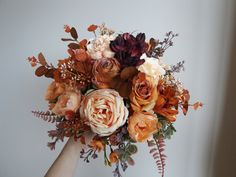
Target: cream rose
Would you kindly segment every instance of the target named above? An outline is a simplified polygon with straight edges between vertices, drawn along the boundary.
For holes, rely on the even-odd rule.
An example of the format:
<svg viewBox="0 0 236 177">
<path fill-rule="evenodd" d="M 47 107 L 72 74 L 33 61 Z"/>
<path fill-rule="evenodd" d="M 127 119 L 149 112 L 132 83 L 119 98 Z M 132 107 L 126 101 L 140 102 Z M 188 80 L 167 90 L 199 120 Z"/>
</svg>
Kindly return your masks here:
<svg viewBox="0 0 236 177">
<path fill-rule="evenodd" d="M 161 65 L 158 59 L 150 57 L 147 57 L 146 53 L 145 55 L 144 53 L 141 57 L 141 59 L 144 59 L 145 61 L 142 65 L 138 66 L 137 70 L 138 69 L 141 72 L 145 73 L 145 74 L 154 78 L 156 82 L 157 85 L 160 76 L 165 74 L 165 70 Z"/>
<path fill-rule="evenodd" d="M 81 99 L 81 94 L 80 92 L 70 91 L 66 91 L 65 93 L 59 96 L 58 100 L 52 110 L 52 112 L 58 115 L 65 115 L 66 111 L 71 111 L 76 112 L 78 109 L 80 105 Z"/>
<path fill-rule="evenodd" d="M 113 58 L 115 53 L 110 50 L 110 42 L 112 39 L 113 41 L 115 37 L 113 35 L 109 35 L 105 34 L 106 35 L 102 35 L 92 40 L 90 40 L 89 44 L 87 46 L 87 50 L 90 56 L 94 59 L 109 58 Z"/>
<path fill-rule="evenodd" d="M 110 89 L 101 89 L 90 92 L 86 95 L 81 104 L 80 110 L 80 114 L 81 118 L 88 119 L 89 124 L 93 132 L 94 132 L 101 136 L 107 136 L 111 134 L 124 124 L 126 122 L 128 115 L 128 110 L 125 106 L 123 100 L 123 99 L 119 94 L 119 93 L 114 90 Z"/>
</svg>

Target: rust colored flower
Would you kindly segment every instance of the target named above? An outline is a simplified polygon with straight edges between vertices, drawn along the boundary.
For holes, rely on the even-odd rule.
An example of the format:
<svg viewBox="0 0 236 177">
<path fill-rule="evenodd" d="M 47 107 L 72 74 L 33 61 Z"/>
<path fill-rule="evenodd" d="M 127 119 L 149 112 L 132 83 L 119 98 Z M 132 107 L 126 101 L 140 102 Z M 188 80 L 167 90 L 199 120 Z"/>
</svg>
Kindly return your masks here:
<svg viewBox="0 0 236 177">
<path fill-rule="evenodd" d="M 65 92 L 65 84 L 60 83 L 53 81 L 48 87 L 45 97 L 45 101 L 46 100 L 50 101 L 55 99 L 59 96 Z"/>
<path fill-rule="evenodd" d="M 188 111 L 189 103 L 188 104 L 190 97 L 190 95 L 188 90 L 184 89 L 183 90 L 180 97 L 181 99 L 181 107 L 184 115 L 186 115 Z"/>
<path fill-rule="evenodd" d="M 197 102 L 192 105 L 194 110 L 198 110 L 197 109 L 203 106 L 203 103 L 201 102 Z"/>
<path fill-rule="evenodd" d="M 134 111 L 148 111 L 152 110 L 155 105 L 158 95 L 157 89 L 152 77 L 148 76 L 143 73 L 139 72 L 137 76 L 134 77 L 132 85 L 132 91 L 129 97 L 131 102 L 131 106 Z"/>
<path fill-rule="evenodd" d="M 93 83 L 99 88 L 111 88 L 112 84 L 113 86 L 114 79 L 119 73 L 120 69 L 120 65 L 118 61 L 116 59 L 112 58 L 105 58 L 97 60 L 96 60 L 93 66 L 93 71 L 92 69 L 93 75 Z"/>
<path fill-rule="evenodd" d="M 119 155 L 115 152 L 111 152 L 113 153 L 110 153 L 109 158 L 110 162 L 113 163 L 117 163 L 119 159 Z"/>
<path fill-rule="evenodd" d="M 67 83 L 68 85 L 72 83 L 79 89 L 83 89 L 91 85 L 92 70 L 93 64 L 93 60 L 92 60 L 89 58 L 88 58 L 84 61 L 80 61 L 76 59 L 75 60 L 74 51 L 71 50 L 69 51 L 72 55 L 73 56 L 66 59 L 60 60 L 59 60 L 58 64 L 58 68 L 54 73 L 54 79 L 59 82 Z M 84 60 L 83 56 L 81 54 L 80 56 L 80 60 Z"/>
<path fill-rule="evenodd" d="M 153 110 L 154 110 L 154 112 L 163 116 L 168 120 L 172 122 L 174 122 L 176 119 L 176 117 L 178 113 L 177 105 L 178 107 L 179 100 L 175 95 L 175 90 L 173 87 L 169 86 L 165 86 L 165 87 L 159 89 L 159 95 L 155 106 Z"/>
<path fill-rule="evenodd" d="M 83 49 L 77 49 L 75 50 L 74 51 L 74 55 L 76 60 L 81 61 L 83 62 L 87 60 L 89 56 L 88 56 L 87 52 Z"/>
<path fill-rule="evenodd" d="M 64 29 L 66 33 L 70 33 L 71 29 L 69 25 L 64 25 Z"/>
<path fill-rule="evenodd" d="M 37 64 L 37 60 L 34 56 L 32 57 L 28 57 L 28 60 L 32 67 L 35 67 Z"/>
<path fill-rule="evenodd" d="M 98 151 L 99 152 L 104 149 L 104 143 L 103 142 L 99 140 L 93 139 L 90 144 L 90 146 L 94 151 Z"/>
<path fill-rule="evenodd" d="M 98 27 L 98 26 L 93 24 L 91 25 L 86 29 L 90 32 L 94 32 Z"/>
<path fill-rule="evenodd" d="M 138 142 L 142 142 L 148 139 L 153 133 L 157 132 L 158 128 L 158 119 L 154 114 L 147 112 L 134 112 L 132 116 L 129 117 L 128 122 L 128 128 L 129 136 L 134 140 Z"/>
<path fill-rule="evenodd" d="M 75 117 L 75 112 L 70 110 L 66 111 L 65 112 L 65 119 L 69 121 L 73 120 Z"/>
</svg>

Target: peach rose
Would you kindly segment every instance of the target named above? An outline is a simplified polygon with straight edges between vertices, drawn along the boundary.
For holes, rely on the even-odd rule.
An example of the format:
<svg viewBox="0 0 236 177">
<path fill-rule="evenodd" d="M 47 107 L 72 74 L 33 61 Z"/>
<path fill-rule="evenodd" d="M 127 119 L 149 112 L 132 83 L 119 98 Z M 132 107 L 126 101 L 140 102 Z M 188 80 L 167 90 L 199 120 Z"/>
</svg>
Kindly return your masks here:
<svg viewBox="0 0 236 177">
<path fill-rule="evenodd" d="M 93 83 L 99 88 L 110 88 L 111 86 L 111 84 L 115 76 L 116 77 L 119 73 L 120 69 L 120 65 L 118 61 L 114 58 L 102 58 L 104 59 L 96 60 L 93 66 L 93 70 L 92 70 L 94 78 L 93 79 Z"/>
<path fill-rule="evenodd" d="M 64 114 L 68 111 L 71 111 L 76 112 L 80 106 L 81 99 L 82 97 L 80 92 L 72 91 L 66 91 L 65 93 L 59 96 L 58 100 L 52 110 L 52 112 L 58 115 L 66 115 Z"/>
<path fill-rule="evenodd" d="M 132 116 L 129 117 L 128 122 L 128 128 L 129 136 L 134 140 L 138 142 L 142 142 L 146 140 L 153 134 L 158 131 L 158 120 L 156 116 L 155 115 L 148 112 L 134 112 Z"/>
<path fill-rule="evenodd" d="M 131 106 L 134 111 L 148 111 L 152 110 L 155 105 L 156 101 L 158 97 L 158 94 L 156 85 L 153 80 L 153 77 L 148 76 L 145 74 L 140 72 L 138 75 L 134 77 L 132 85 L 132 89 L 131 93 L 129 97 L 131 102 Z"/>
<path fill-rule="evenodd" d="M 81 104 L 80 110 L 80 114 L 81 118 L 88 119 L 89 124 L 93 132 L 94 132 L 101 136 L 107 136 L 111 134 L 124 124 L 126 122 L 128 115 L 128 110 L 125 106 L 123 100 L 123 99 L 119 94 L 119 93 L 114 90 L 110 89 L 101 89 L 90 92 L 86 95 Z"/>
<path fill-rule="evenodd" d="M 45 99 L 49 101 L 55 99 L 62 94 L 65 90 L 65 86 L 64 84 L 53 81 L 48 87 L 45 97 Z"/>
</svg>

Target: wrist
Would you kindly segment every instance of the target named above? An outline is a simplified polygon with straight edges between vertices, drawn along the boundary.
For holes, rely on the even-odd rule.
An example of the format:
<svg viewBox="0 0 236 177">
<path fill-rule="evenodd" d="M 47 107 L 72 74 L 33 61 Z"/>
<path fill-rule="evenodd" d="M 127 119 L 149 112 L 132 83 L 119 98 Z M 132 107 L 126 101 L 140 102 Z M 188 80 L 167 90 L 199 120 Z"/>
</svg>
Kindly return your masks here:
<svg viewBox="0 0 236 177">
<path fill-rule="evenodd" d="M 66 146 L 68 146 L 70 148 L 76 150 L 74 151 L 79 151 L 80 152 L 82 148 L 81 145 L 80 141 L 79 140 L 75 141 L 73 137 L 70 137 L 67 142 Z"/>
</svg>

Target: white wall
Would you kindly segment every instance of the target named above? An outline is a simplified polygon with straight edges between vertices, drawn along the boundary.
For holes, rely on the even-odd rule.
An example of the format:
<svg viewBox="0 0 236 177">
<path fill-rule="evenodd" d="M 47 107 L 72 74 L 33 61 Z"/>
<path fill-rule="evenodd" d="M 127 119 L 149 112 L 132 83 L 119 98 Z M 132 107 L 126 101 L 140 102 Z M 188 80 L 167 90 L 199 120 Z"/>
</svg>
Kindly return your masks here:
<svg viewBox="0 0 236 177">
<path fill-rule="evenodd" d="M 176 122 L 177 133 L 171 141 L 167 141 L 166 153 L 168 156 L 166 172 L 166 177 L 211 177 L 215 146 L 221 114 L 225 80 L 227 72 L 226 68 L 228 64 L 228 52 L 231 35 L 231 25 L 234 0 L 148 0 L 144 1 L 126 0 L 113 1 L 109 0 L 85 1 L 73 0 L 67 1 L 49 0 L 0 0 L 0 107 L 0 177 L 18 177 L 43 176 L 60 151 L 63 144 L 57 146 L 56 151 L 51 152 L 46 146 L 48 140 L 47 133 L 53 126 L 33 117 L 30 111 L 36 109 L 46 109 L 47 105 L 43 98 L 46 87 L 50 81 L 42 78 L 35 78 L 32 70 L 25 59 L 42 51 L 49 60 L 53 62 L 66 56 L 66 46 L 59 38 L 66 36 L 63 31 L 63 25 L 68 24 L 79 27 L 79 36 L 84 37 L 90 37 L 85 28 L 90 24 L 106 22 L 108 26 L 119 31 L 136 31 L 146 32 L 147 36 L 162 37 L 165 32 L 172 30 L 179 33 L 180 37 L 175 40 L 175 46 L 166 53 L 165 58 L 168 63 L 174 64 L 180 60 L 186 60 L 186 72 L 179 75 L 182 80 L 192 95 L 192 101 L 200 100 L 205 103 L 205 107 L 198 112 L 190 111 L 187 119 L 181 115 Z M 158 176 L 153 160 L 149 155 L 147 145 L 139 145 L 139 152 L 135 157 L 136 165 L 128 169 L 124 177 L 141 177 L 145 175 L 151 177 Z M 81 177 L 90 177 L 95 176 L 99 177 L 112 176 L 112 169 L 104 167 L 102 156 L 88 165 L 81 161 L 79 163 L 76 176 Z"/>
</svg>

